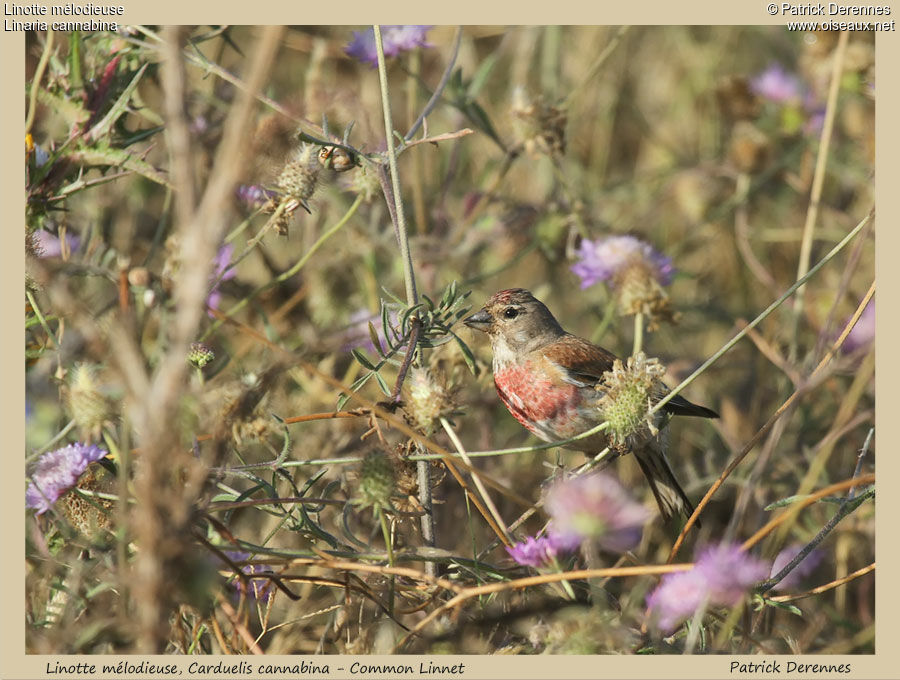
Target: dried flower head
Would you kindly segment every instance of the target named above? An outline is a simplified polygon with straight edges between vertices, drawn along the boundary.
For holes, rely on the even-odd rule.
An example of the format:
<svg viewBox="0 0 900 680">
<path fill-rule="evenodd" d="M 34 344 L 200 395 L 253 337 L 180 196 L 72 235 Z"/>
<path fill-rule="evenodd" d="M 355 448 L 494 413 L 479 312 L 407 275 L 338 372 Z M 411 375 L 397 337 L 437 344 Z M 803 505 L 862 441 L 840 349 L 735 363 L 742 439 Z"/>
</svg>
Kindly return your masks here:
<svg viewBox="0 0 900 680">
<path fill-rule="evenodd" d="M 696 611 L 708 605 L 733 607 L 740 603 L 751 587 L 769 574 L 769 565 L 743 551 L 739 545 L 725 543 L 702 550 L 692 570 L 670 574 L 663 577 L 661 583 L 647 598 L 648 614 L 661 631 L 670 632 L 682 621 L 694 615 Z"/>
<path fill-rule="evenodd" d="M 578 260 L 570 269 L 581 279 L 582 290 L 602 281 L 606 282 L 614 292 L 621 313 L 628 314 L 642 313 L 648 316 L 652 325 L 660 318 L 672 319 L 673 315 L 669 307 L 669 298 L 663 287 L 670 284 L 675 271 L 671 259 L 657 252 L 647 243 L 631 235 L 617 235 L 594 241 L 583 238 L 577 254 Z"/>
<path fill-rule="evenodd" d="M 422 25 L 382 25 L 381 29 L 383 50 L 386 58 L 396 56 L 405 51 L 409 51 L 418 47 L 428 47 L 432 46 L 427 42 L 427 32 L 433 27 Z M 372 68 L 377 67 L 377 54 L 375 41 L 374 28 L 361 32 L 354 32 L 352 41 L 345 47 L 345 53 L 349 56 L 365 63 L 369 63 Z"/>
<path fill-rule="evenodd" d="M 64 494 L 76 485 L 79 478 L 87 469 L 90 463 L 100 460 L 107 455 L 106 451 L 95 445 L 75 443 L 47 453 L 40 458 L 31 474 L 31 480 L 25 492 L 26 507 L 35 508 L 38 515 L 43 514 Z"/>
<path fill-rule="evenodd" d="M 360 196 L 364 202 L 369 203 L 381 194 L 382 188 L 379 180 L 375 171 L 368 166 L 364 166 L 357 169 L 353 176 L 351 190 Z"/>
<path fill-rule="evenodd" d="M 761 171 L 766 165 L 770 157 L 772 149 L 772 144 L 769 136 L 753 123 L 748 121 L 738 121 L 733 127 L 729 144 L 729 157 L 731 162 L 739 172 L 751 174 Z"/>
<path fill-rule="evenodd" d="M 628 358 L 626 364 L 616 358 L 612 371 L 605 372 L 596 389 L 603 392 L 599 407 L 604 418 L 609 424 L 608 436 L 611 446 L 632 450 L 658 434 L 664 422 L 664 415 L 660 412 L 650 415 L 649 411 L 655 402 L 665 394 L 666 389 L 661 381 L 666 369 L 656 358 L 647 358 L 642 351 L 634 356 Z"/>
<path fill-rule="evenodd" d="M 565 110 L 548 104 L 541 97 L 535 100 L 530 98 L 522 87 L 516 87 L 513 92 L 511 111 L 517 137 L 528 155 L 534 157 L 542 154 L 551 156 L 564 154 L 566 146 L 565 130 L 567 122 L 567 114 Z"/>
<path fill-rule="evenodd" d="M 626 490 L 612 476 L 602 473 L 594 473 L 557 482 L 548 490 L 545 506 L 551 519 L 549 532 L 556 550 L 565 549 L 574 550 L 585 541 L 594 541 L 604 549 L 615 552 L 623 552 L 636 546 L 640 539 L 643 526 L 653 514 L 647 508 L 633 500 Z"/>
<path fill-rule="evenodd" d="M 438 426 L 440 418 L 450 416 L 454 411 L 451 391 L 442 383 L 436 380 L 432 372 L 426 368 L 414 367 L 410 371 L 405 384 L 406 394 L 404 412 L 412 426 L 427 436 L 433 433 Z"/>
<path fill-rule="evenodd" d="M 81 363 L 74 366 L 70 371 L 68 383 L 64 391 L 65 399 L 69 412 L 79 429 L 85 439 L 98 438 L 103 426 L 112 417 L 112 403 L 100 389 L 97 380 L 97 368 L 91 364 Z"/>
<path fill-rule="evenodd" d="M 113 503 L 107 499 L 99 498 L 85 498 L 76 493 L 66 493 L 60 500 L 61 509 L 68 522 L 83 535 L 92 540 L 103 538 L 105 531 L 111 528 L 110 514 L 113 508 Z M 76 488 L 87 491 L 115 492 L 116 478 L 101 466 L 97 465 L 90 465 L 77 481 Z"/>
<path fill-rule="evenodd" d="M 287 224 L 298 206 L 302 206 L 309 212 L 308 200 L 312 198 L 317 188 L 320 174 L 322 168 L 318 161 L 319 154 L 317 145 L 303 143 L 291 159 L 286 163 L 276 181 L 277 188 L 286 206 L 283 219 L 275 223 L 279 234 L 287 235 Z"/>
<path fill-rule="evenodd" d="M 396 474 L 394 462 L 384 450 L 376 449 L 367 454 L 361 464 L 360 472 L 359 495 L 355 504 L 365 507 L 375 507 L 384 508 L 391 507 L 391 499 L 396 489 Z"/>
</svg>

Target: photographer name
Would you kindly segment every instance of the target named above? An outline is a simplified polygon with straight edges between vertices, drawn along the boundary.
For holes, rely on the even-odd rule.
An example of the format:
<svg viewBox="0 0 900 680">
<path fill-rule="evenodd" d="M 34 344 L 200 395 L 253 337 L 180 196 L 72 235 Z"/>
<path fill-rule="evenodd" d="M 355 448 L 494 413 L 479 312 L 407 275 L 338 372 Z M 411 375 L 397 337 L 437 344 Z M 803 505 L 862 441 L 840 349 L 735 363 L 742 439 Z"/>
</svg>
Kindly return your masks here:
<svg viewBox="0 0 900 680">
<path fill-rule="evenodd" d="M 831 2 L 826 4 L 822 3 L 804 3 L 796 4 L 780 3 L 780 14 L 793 16 L 891 16 L 891 6 L 847 5 Z M 773 10 L 778 5 L 770 5 L 770 13 L 775 14 Z"/>
<path fill-rule="evenodd" d="M 731 661 L 729 669 L 730 674 L 738 673 L 743 674 L 750 673 L 773 674 L 791 673 L 802 674 L 849 674 L 851 670 L 851 663 L 832 664 L 804 663 L 793 661 L 784 662 L 778 661 L 752 662 Z"/>
</svg>

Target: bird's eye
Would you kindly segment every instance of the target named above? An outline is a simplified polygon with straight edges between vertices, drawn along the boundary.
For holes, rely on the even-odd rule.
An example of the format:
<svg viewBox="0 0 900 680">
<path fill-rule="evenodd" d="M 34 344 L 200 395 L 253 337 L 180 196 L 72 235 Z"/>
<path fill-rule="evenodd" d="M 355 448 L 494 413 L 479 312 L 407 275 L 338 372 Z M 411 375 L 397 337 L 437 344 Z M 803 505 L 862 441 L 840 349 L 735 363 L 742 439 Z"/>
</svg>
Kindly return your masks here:
<svg viewBox="0 0 900 680">
<path fill-rule="evenodd" d="M 511 307 L 507 307 L 503 313 L 505 318 L 512 319 L 517 317 L 519 313 L 518 309 Z"/>
</svg>

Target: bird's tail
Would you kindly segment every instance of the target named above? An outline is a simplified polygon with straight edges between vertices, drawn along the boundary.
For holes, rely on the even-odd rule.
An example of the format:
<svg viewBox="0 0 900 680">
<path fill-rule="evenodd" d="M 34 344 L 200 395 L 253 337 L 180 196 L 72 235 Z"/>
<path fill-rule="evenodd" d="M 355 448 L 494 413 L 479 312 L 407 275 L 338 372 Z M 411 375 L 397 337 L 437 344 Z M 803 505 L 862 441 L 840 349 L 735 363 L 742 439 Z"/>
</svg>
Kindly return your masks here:
<svg viewBox="0 0 900 680">
<path fill-rule="evenodd" d="M 653 440 L 635 449 L 634 454 L 636 459 L 648 481 L 661 513 L 666 522 L 682 514 L 686 519 L 693 513 L 694 507 L 676 478 L 662 448 L 662 443 L 658 440 Z M 699 529 L 700 522 L 696 522 Z"/>
</svg>

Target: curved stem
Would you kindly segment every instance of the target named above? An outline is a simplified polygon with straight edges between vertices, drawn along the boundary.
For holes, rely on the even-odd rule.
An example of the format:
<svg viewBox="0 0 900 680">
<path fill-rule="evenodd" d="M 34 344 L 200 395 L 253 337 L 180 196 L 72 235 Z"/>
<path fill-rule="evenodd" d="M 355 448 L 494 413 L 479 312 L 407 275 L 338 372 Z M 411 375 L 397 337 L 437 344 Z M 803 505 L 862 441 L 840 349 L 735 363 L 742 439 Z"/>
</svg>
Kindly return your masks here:
<svg viewBox="0 0 900 680">
<path fill-rule="evenodd" d="M 259 294 L 278 284 L 283 282 L 297 274 L 321 246 L 332 236 L 344 226 L 356 212 L 362 201 L 362 196 L 358 195 L 350 207 L 337 223 L 324 232 L 295 265 L 273 279 L 258 287 L 228 310 L 224 317 L 230 317 L 244 307 Z M 223 323 L 223 319 L 219 319 L 211 325 L 201 337 L 201 341 L 205 340 Z"/>
</svg>

